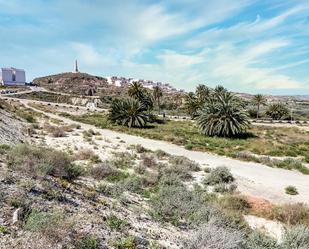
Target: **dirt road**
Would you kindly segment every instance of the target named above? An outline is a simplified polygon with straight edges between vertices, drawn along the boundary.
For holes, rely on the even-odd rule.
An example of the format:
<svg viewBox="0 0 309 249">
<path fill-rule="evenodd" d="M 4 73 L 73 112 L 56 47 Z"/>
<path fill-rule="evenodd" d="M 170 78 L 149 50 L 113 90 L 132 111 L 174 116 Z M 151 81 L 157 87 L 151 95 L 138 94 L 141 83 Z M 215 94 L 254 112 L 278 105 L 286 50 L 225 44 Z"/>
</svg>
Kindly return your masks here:
<svg viewBox="0 0 309 249">
<path fill-rule="evenodd" d="M 191 151 L 185 149 L 184 147 L 175 145 L 167 142 L 144 138 L 104 129 L 99 129 L 93 126 L 74 121 L 60 116 L 35 109 L 27 104 L 27 101 L 20 100 L 27 106 L 52 118 L 58 119 L 68 124 L 79 124 L 83 130 L 92 129 L 100 134 L 111 142 L 116 144 L 120 140 L 124 141 L 127 145 L 134 145 L 139 144 L 148 149 L 155 150 L 160 149 L 173 155 L 184 156 L 201 164 L 202 167 L 210 167 L 225 166 L 229 168 L 237 180 L 238 188 L 242 193 L 253 196 L 263 198 L 275 203 L 293 203 L 300 202 L 309 203 L 309 176 L 293 171 L 277 168 L 273 168 L 257 163 L 240 161 L 222 156 L 215 155 L 203 152 Z M 284 188 L 290 185 L 294 185 L 298 190 L 300 194 L 292 196 L 286 194 Z M 100 145 L 100 141 L 96 142 Z"/>
</svg>

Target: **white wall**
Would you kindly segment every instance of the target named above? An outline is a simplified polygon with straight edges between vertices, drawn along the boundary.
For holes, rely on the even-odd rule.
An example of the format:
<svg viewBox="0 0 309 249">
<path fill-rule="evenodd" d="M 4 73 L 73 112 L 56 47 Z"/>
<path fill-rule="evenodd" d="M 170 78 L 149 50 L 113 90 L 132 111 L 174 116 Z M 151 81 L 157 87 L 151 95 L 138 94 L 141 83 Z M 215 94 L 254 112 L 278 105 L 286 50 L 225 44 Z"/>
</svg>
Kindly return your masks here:
<svg viewBox="0 0 309 249">
<path fill-rule="evenodd" d="M 24 85 L 26 82 L 25 71 L 23 70 L 12 68 L 2 68 L 1 71 L 2 77 L 1 75 L 2 80 L 1 83 L 5 85 Z M 13 75 L 15 72 L 15 80 L 14 82 Z"/>
</svg>

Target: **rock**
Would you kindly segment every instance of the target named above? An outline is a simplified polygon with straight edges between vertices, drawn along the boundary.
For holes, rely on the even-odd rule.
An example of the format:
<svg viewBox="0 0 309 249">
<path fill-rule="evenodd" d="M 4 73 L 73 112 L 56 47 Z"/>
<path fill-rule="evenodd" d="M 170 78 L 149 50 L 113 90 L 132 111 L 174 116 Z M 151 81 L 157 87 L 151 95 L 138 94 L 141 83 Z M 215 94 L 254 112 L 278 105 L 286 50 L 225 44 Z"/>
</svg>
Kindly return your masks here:
<svg viewBox="0 0 309 249">
<path fill-rule="evenodd" d="M 13 214 L 12 223 L 13 225 L 17 223 L 19 219 L 18 219 L 21 208 L 19 208 L 15 210 Z"/>
</svg>

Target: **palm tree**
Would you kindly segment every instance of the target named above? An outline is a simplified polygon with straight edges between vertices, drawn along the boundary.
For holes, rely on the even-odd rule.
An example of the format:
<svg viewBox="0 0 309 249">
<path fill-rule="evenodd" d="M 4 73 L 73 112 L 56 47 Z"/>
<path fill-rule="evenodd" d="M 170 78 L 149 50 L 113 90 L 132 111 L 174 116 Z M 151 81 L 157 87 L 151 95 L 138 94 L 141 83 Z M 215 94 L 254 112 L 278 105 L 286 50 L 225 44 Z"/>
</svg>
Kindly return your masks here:
<svg viewBox="0 0 309 249">
<path fill-rule="evenodd" d="M 222 86 L 223 85 L 219 85 L 215 87 L 214 91 L 213 91 L 215 95 L 218 94 L 220 94 L 224 92 L 227 92 L 227 89 Z"/>
<path fill-rule="evenodd" d="M 129 128 L 134 127 L 145 127 L 147 123 L 147 115 L 145 114 L 145 110 L 143 105 L 137 100 L 132 98 L 128 98 L 130 99 L 119 100 L 119 99 L 114 100 L 111 105 L 108 118 L 114 123 L 125 126 L 128 126 Z"/>
<path fill-rule="evenodd" d="M 196 92 L 196 97 L 198 102 L 201 108 L 204 105 L 208 97 L 209 97 L 210 91 L 208 87 L 204 85 L 201 84 L 197 86 L 196 90 L 195 94 Z"/>
<path fill-rule="evenodd" d="M 185 97 L 185 108 L 187 112 L 193 120 L 197 115 L 199 110 L 199 103 L 197 99 L 197 98 L 193 92 L 189 92 Z"/>
<path fill-rule="evenodd" d="M 278 102 L 280 103 L 276 103 L 269 105 L 269 106 L 266 112 L 266 115 L 270 116 L 272 119 L 277 120 L 278 120 L 287 115 L 288 115 L 289 111 L 287 107 L 282 103 Z"/>
<path fill-rule="evenodd" d="M 153 90 L 153 95 L 154 99 L 157 103 L 158 109 L 159 115 L 160 113 L 160 99 L 163 95 L 163 93 L 160 87 L 159 86 L 155 86 Z"/>
<path fill-rule="evenodd" d="M 262 105 L 266 105 L 267 100 L 266 99 L 262 94 L 258 94 L 254 95 L 254 96 L 252 100 L 253 104 L 257 106 L 257 118 L 256 116 L 257 120 L 259 118 L 260 106 Z"/>
<path fill-rule="evenodd" d="M 182 95 L 180 93 L 176 93 L 174 96 L 175 105 L 176 105 L 177 113 L 178 119 L 179 117 L 179 107 L 181 106 L 182 102 Z"/>
<path fill-rule="evenodd" d="M 141 83 L 139 82 L 135 82 L 131 83 L 128 89 L 128 95 L 133 98 L 138 99 L 140 99 L 142 94 L 144 93 L 145 89 Z"/>
<path fill-rule="evenodd" d="M 218 91 L 215 96 L 212 96 L 210 101 L 207 101 L 199 116 L 197 121 L 200 130 L 202 134 L 209 136 L 216 136 L 231 137 L 236 136 L 240 134 L 245 133 L 250 124 L 248 116 L 243 107 L 243 105 L 240 100 L 235 95 L 225 90 L 223 91 Z"/>
</svg>

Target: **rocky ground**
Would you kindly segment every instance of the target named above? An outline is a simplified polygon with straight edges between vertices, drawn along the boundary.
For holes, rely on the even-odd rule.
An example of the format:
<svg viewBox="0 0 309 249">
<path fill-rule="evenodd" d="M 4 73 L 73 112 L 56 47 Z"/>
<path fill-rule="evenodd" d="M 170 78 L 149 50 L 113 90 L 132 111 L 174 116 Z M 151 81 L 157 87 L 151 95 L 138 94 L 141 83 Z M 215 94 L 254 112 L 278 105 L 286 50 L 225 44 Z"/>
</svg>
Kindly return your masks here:
<svg viewBox="0 0 309 249">
<path fill-rule="evenodd" d="M 19 143 L 24 142 L 26 138 L 24 134 L 25 132 L 24 128 L 25 124 L 26 123 L 22 121 L 15 118 L 17 117 L 11 113 L 6 111 L 2 109 L 0 109 L 0 144 L 15 144 Z"/>
</svg>

